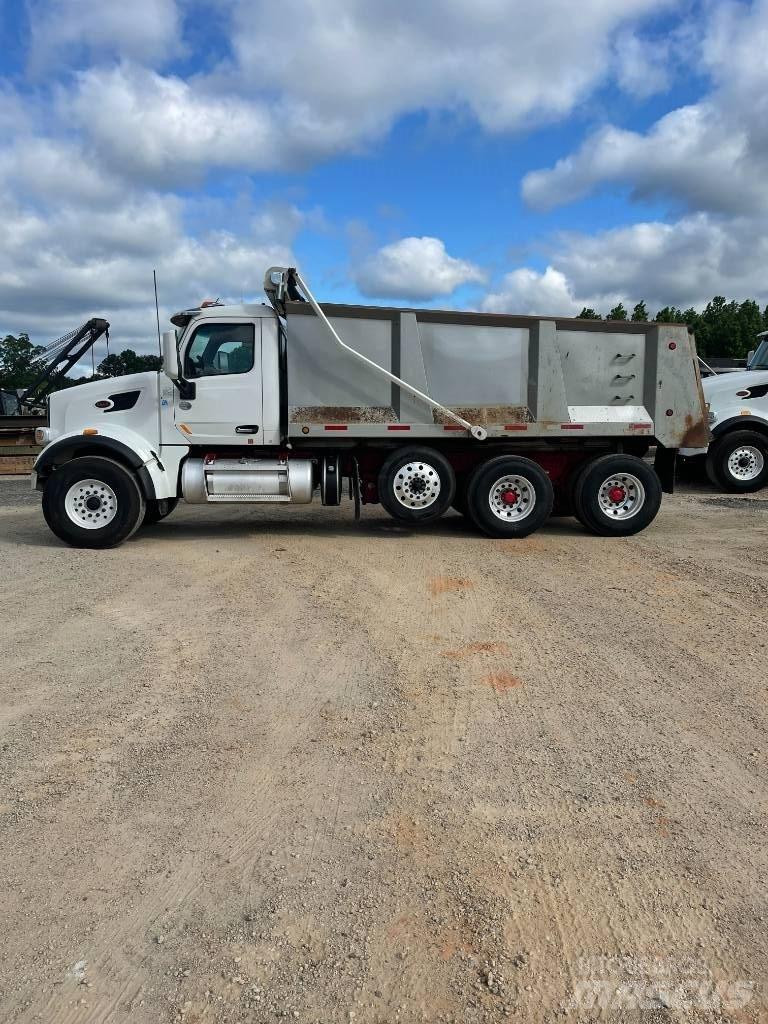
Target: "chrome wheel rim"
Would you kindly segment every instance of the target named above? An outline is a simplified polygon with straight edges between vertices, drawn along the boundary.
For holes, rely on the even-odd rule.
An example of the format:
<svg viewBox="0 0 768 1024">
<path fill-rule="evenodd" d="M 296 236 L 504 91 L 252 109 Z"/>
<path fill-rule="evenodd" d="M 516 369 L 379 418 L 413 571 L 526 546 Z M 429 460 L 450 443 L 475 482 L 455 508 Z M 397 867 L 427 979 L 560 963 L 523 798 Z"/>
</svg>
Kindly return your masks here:
<svg viewBox="0 0 768 1024">
<path fill-rule="evenodd" d="M 84 479 L 72 485 L 65 496 L 65 512 L 71 522 L 81 528 L 90 530 L 103 528 L 113 521 L 117 513 L 118 505 L 115 493 L 111 487 L 102 481 L 91 479 Z"/>
<path fill-rule="evenodd" d="M 536 493 L 533 483 L 527 478 L 518 474 L 504 475 L 494 482 L 489 489 L 488 500 L 490 509 L 494 516 L 504 522 L 518 522 L 527 518 L 532 512 L 536 504 Z"/>
<path fill-rule="evenodd" d="M 405 464 L 398 469 L 394 481 L 394 495 L 398 502 L 403 506 L 410 509 L 424 509 L 434 504 L 440 494 L 441 488 L 440 476 L 437 469 L 431 464 L 421 461 L 413 461 Z"/>
<path fill-rule="evenodd" d="M 617 473 L 606 479 L 601 485 L 598 492 L 598 503 L 601 510 L 608 518 L 618 520 L 626 520 L 635 516 L 643 508 L 646 498 L 645 488 L 639 478 L 630 473 Z"/>
<path fill-rule="evenodd" d="M 728 459 L 728 471 L 734 479 L 744 482 L 754 481 L 763 471 L 765 462 L 763 454 L 759 448 L 749 445 L 741 445 L 732 452 Z"/>
</svg>

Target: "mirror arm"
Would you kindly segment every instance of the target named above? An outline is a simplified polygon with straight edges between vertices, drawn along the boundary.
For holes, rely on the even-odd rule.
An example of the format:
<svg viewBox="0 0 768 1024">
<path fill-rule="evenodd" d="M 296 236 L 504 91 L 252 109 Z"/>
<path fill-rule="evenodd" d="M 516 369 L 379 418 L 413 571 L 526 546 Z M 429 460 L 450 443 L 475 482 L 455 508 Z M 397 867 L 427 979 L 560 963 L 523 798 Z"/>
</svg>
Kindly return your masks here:
<svg viewBox="0 0 768 1024">
<path fill-rule="evenodd" d="M 179 392 L 180 398 L 183 400 L 193 400 L 196 396 L 196 385 L 194 381 L 190 381 L 180 376 L 174 382 Z"/>
</svg>

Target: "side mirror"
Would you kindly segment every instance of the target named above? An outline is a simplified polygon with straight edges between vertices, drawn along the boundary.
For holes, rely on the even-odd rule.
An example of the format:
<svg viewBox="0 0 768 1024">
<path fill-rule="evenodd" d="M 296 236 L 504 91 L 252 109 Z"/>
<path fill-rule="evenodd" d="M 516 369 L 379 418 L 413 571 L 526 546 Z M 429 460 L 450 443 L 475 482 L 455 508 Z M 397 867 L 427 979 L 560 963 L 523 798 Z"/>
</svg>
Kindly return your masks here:
<svg viewBox="0 0 768 1024">
<path fill-rule="evenodd" d="M 163 369 L 166 375 L 173 380 L 179 380 L 180 376 L 179 358 L 178 353 L 176 335 L 174 330 L 163 332 L 162 337 L 162 349 Z"/>
<path fill-rule="evenodd" d="M 747 355 L 747 356 L 746 364 L 748 368 L 755 354 L 755 350 L 750 350 Z"/>
</svg>

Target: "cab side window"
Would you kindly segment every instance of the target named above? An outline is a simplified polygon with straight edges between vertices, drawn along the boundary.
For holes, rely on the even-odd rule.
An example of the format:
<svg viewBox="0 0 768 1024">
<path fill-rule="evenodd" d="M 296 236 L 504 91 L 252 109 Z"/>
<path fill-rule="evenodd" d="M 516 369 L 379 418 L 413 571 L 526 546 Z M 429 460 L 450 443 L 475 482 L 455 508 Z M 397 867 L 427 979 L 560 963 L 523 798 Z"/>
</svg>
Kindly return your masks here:
<svg viewBox="0 0 768 1024">
<path fill-rule="evenodd" d="M 206 376 L 248 373 L 253 368 L 255 355 L 255 333 L 253 324 L 238 324 L 212 323 L 199 326 L 186 350 L 184 362 L 184 374 L 187 380 Z"/>
</svg>

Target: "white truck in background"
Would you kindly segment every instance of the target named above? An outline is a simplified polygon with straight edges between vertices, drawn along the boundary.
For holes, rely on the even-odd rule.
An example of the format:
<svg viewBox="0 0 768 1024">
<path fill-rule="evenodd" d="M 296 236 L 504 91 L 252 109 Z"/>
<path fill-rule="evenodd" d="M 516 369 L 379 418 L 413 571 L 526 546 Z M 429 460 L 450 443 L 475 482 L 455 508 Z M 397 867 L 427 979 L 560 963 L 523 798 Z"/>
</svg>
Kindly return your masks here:
<svg viewBox="0 0 768 1024">
<path fill-rule="evenodd" d="M 71 545 L 94 548 L 118 545 L 143 525 L 165 518 L 181 498 L 190 503 L 310 503 L 317 492 L 324 505 L 339 505 L 346 490 L 359 505 L 379 502 L 393 518 L 413 526 L 430 523 L 454 506 L 486 535 L 504 538 L 526 537 L 555 513 L 574 514 L 591 533 L 624 537 L 645 528 L 658 513 L 662 490 L 672 491 L 677 449 L 707 445 L 709 436 L 694 339 L 687 326 L 561 319 L 466 312 L 318 304 L 294 268 L 271 268 L 264 277 L 269 304 L 205 305 L 172 316 L 176 330 L 163 334 L 163 370 L 85 384 L 50 396 L 48 427 L 39 429 L 38 442 L 46 444 L 34 466 L 33 485 L 42 491 L 43 513 L 53 533 Z M 654 468 L 641 457 L 651 445 L 656 449 Z"/>
<path fill-rule="evenodd" d="M 686 458 L 705 457 L 707 474 L 711 482 L 720 489 L 735 492 L 753 492 L 765 486 L 768 481 L 768 331 L 757 335 L 758 347 L 749 357 L 746 370 L 714 374 L 702 381 L 712 439 L 708 446 L 696 447 L 682 446 L 680 454 Z"/>
</svg>

